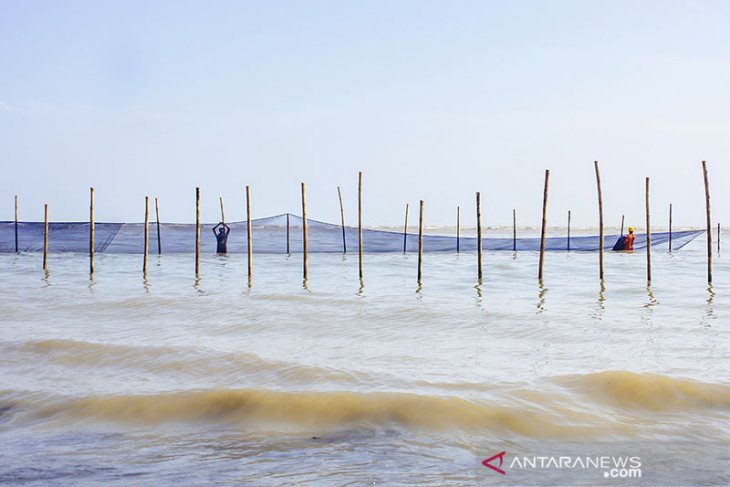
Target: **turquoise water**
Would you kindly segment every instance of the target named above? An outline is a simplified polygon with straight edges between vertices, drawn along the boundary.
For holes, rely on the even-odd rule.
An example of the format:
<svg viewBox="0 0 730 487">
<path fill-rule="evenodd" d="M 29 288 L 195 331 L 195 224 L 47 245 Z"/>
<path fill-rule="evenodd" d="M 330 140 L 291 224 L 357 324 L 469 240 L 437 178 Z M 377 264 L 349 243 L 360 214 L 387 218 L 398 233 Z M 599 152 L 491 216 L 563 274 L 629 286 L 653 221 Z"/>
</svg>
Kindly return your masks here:
<svg viewBox="0 0 730 487">
<path fill-rule="evenodd" d="M 727 485 L 730 429 L 730 266 L 722 254 L 715 256 L 715 283 L 706 285 L 705 242 L 700 238 L 679 252 L 653 249 L 653 285 L 645 285 L 645 253 L 607 253 L 604 289 L 598 281 L 597 253 L 548 252 L 543 283 L 537 282 L 537 253 L 486 253 L 483 283 L 477 284 L 475 254 L 436 253 L 424 255 L 422 286 L 416 284 L 416 254 L 365 254 L 363 282 L 358 279 L 356 255 L 310 254 L 308 282 L 301 282 L 301 255 L 254 255 L 252 287 L 248 287 L 245 255 L 204 256 L 197 281 L 192 255 L 153 255 L 146 278 L 142 277 L 140 255 L 97 255 L 94 279 L 88 279 L 88 257 L 75 254 L 50 255 L 48 274 L 42 272 L 39 254 L 0 255 L 0 358 L 0 482 L 45 485 L 116 483 L 126 485 L 172 484 L 329 485 L 359 484 L 480 485 Z M 607 478 L 603 468 L 520 468 L 515 458 L 550 456 L 640 457 L 641 479 Z M 504 476 L 480 463 L 504 450 Z"/>
</svg>

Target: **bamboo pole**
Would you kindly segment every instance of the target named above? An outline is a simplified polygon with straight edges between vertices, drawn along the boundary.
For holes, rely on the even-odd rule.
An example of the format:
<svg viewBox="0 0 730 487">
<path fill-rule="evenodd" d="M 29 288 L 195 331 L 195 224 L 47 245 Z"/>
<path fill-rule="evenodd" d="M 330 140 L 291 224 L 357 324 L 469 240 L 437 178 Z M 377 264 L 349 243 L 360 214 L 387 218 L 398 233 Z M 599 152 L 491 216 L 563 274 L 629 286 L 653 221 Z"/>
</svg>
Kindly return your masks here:
<svg viewBox="0 0 730 487">
<path fill-rule="evenodd" d="M 423 200 L 420 200 L 419 209 L 419 235 L 418 258 L 418 284 L 420 285 L 422 282 L 422 270 L 423 248 L 423 220 L 424 204 Z"/>
<path fill-rule="evenodd" d="M 195 234 L 196 232 L 195 249 L 195 270 L 196 278 L 199 274 L 200 264 L 200 188 L 196 186 L 196 227 Z"/>
<path fill-rule="evenodd" d="M 343 245 L 343 254 L 346 254 L 347 250 L 346 243 L 346 231 L 345 226 L 344 209 L 342 197 L 341 190 L 339 186 L 337 186 L 337 190 L 338 194 L 340 210 L 341 214 L 342 239 Z"/>
<path fill-rule="evenodd" d="M 603 209 L 603 203 L 601 181 L 600 170 L 598 161 L 594 161 L 598 195 L 599 217 L 599 277 L 602 282 L 604 279 L 604 232 Z"/>
<path fill-rule="evenodd" d="M 247 224 L 247 260 L 248 282 L 250 287 L 252 280 L 252 225 L 251 216 L 250 193 L 250 186 L 246 185 L 246 202 Z"/>
<path fill-rule="evenodd" d="M 160 225 L 159 210 L 158 199 L 159 198 L 155 197 L 155 202 L 156 222 L 158 254 L 159 255 L 161 255 L 161 230 Z"/>
<path fill-rule="evenodd" d="M 90 189 L 90 225 L 89 244 L 90 270 L 90 274 L 93 274 L 95 266 L 94 265 L 95 243 L 95 232 L 94 209 L 94 189 L 92 186 Z"/>
<path fill-rule="evenodd" d="M 288 212 L 286 215 L 286 251 L 287 255 L 290 255 L 290 215 Z"/>
<path fill-rule="evenodd" d="M 569 252 L 570 248 L 570 239 L 571 219 L 571 210 L 568 210 L 568 215 L 567 234 L 567 249 Z"/>
<path fill-rule="evenodd" d="M 516 209 L 513 209 L 513 251 L 515 251 L 516 253 L 517 247 L 517 238 L 516 217 Z"/>
<path fill-rule="evenodd" d="M 408 215 L 409 205 L 407 202 L 405 212 L 405 219 L 403 237 L 403 253 L 405 254 L 407 250 L 407 237 Z"/>
<path fill-rule="evenodd" d="M 362 173 L 361 170 L 358 174 L 358 247 L 359 269 L 359 278 L 362 279 L 363 277 L 363 263 L 362 259 L 363 247 L 363 241 L 362 218 Z"/>
<path fill-rule="evenodd" d="M 221 214 L 221 222 L 225 224 L 225 223 L 224 202 L 222 197 L 223 196 L 219 197 L 220 202 Z"/>
<path fill-rule="evenodd" d="M 720 223 L 718 223 L 717 228 L 717 249 L 718 255 L 720 252 L 720 238 L 721 234 Z"/>
<path fill-rule="evenodd" d="M 480 196 L 480 192 L 476 192 L 476 202 L 477 224 L 477 246 L 478 268 L 478 278 L 480 284 L 482 280 L 482 236 L 481 217 Z"/>
<path fill-rule="evenodd" d="M 621 222 L 621 226 L 620 235 L 623 236 L 624 232 L 625 215 L 622 215 Z"/>
<path fill-rule="evenodd" d="M 703 174 L 704 178 L 706 213 L 706 217 L 707 249 L 707 275 L 708 283 L 712 283 L 712 247 L 711 224 L 711 211 L 708 174 L 706 161 L 702 161 Z"/>
<path fill-rule="evenodd" d="M 548 198 L 549 184 L 550 170 L 546 168 L 545 177 L 543 199 L 542 221 L 541 232 L 538 278 L 542 282 L 544 271 L 544 258 L 546 238 L 547 212 Z"/>
<path fill-rule="evenodd" d="M 149 244 L 149 196 L 145 196 L 145 212 L 144 235 L 144 245 L 143 268 L 143 273 L 146 277 L 147 269 L 148 258 Z"/>
<path fill-rule="evenodd" d="M 670 254 L 672 251 L 672 203 L 670 203 L 669 208 L 669 241 L 668 245 Z"/>
<path fill-rule="evenodd" d="M 460 251 L 460 208 L 461 207 L 457 206 L 457 211 L 456 232 L 456 250 L 458 254 Z"/>
<path fill-rule="evenodd" d="M 44 230 L 43 265 L 43 269 L 47 271 L 48 242 L 49 225 L 48 218 L 48 204 L 44 204 Z"/>
<path fill-rule="evenodd" d="M 651 265 L 651 236 L 650 213 L 650 178 L 646 176 L 645 183 L 645 195 L 646 217 L 646 233 L 647 255 L 647 284 L 650 285 L 652 280 Z"/>
<path fill-rule="evenodd" d="M 306 190 L 305 183 L 301 182 L 301 187 L 302 208 L 303 230 L 303 278 L 305 282 L 308 277 L 308 231 L 307 226 L 306 203 Z"/>
<path fill-rule="evenodd" d="M 18 207 L 18 195 L 15 195 L 14 202 L 15 210 L 14 214 L 15 214 L 14 228 L 15 246 L 15 252 L 19 254 L 19 238 Z"/>
</svg>

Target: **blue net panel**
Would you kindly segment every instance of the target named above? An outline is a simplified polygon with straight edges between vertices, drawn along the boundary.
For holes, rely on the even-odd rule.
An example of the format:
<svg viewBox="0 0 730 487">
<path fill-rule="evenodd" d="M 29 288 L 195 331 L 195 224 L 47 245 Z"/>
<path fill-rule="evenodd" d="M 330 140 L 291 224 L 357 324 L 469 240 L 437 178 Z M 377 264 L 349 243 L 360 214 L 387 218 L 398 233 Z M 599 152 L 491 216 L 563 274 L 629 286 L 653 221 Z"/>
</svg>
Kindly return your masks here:
<svg viewBox="0 0 730 487">
<path fill-rule="evenodd" d="M 285 214 L 252 220 L 253 253 L 287 254 L 287 241 L 289 253 L 300 253 L 302 249 L 302 219 L 296 215 Z M 144 249 L 144 223 L 95 223 L 95 252 L 141 254 Z M 55 222 L 49 224 L 49 253 L 73 252 L 89 252 L 89 222 Z M 368 252 L 404 252 L 404 239 L 407 252 L 418 252 L 418 235 L 383 230 L 363 229 L 363 251 Z M 308 220 L 308 250 L 313 253 L 334 253 L 343 251 L 342 226 L 313 220 Z M 160 240 L 162 253 L 189 253 L 195 251 L 195 224 L 160 223 Z M 43 250 L 44 224 L 37 222 L 18 222 L 18 250 L 22 252 L 39 252 Z M 599 247 L 599 236 L 572 236 L 569 241 L 566 237 L 551 237 L 546 239 L 546 251 L 596 251 Z M 231 230 L 228 242 L 228 253 L 242 253 L 247 251 L 247 221 L 229 223 Z M 446 252 L 457 250 L 456 236 L 424 235 L 424 252 Z M 0 224 L 0 252 L 15 252 L 15 222 L 3 220 Z M 483 250 L 488 251 L 512 251 L 515 243 L 511 238 L 483 238 Z M 213 254 L 216 250 L 216 239 L 212 232 L 213 224 L 201 224 L 201 252 Z M 705 231 L 692 231 L 672 232 L 672 249 L 680 249 Z M 516 251 L 537 251 L 540 247 L 540 238 L 517 238 Z M 358 243 L 357 228 L 345 227 L 346 244 L 349 251 L 356 251 Z M 154 253 L 158 250 L 157 228 L 155 223 L 149 223 L 149 252 Z M 459 246 L 460 251 L 476 251 L 477 239 L 473 237 L 460 237 Z M 669 243 L 669 233 L 652 233 L 652 246 Z M 603 248 L 610 251 L 619 235 L 606 235 Z M 636 234 L 635 249 L 646 248 L 646 235 Z"/>
</svg>

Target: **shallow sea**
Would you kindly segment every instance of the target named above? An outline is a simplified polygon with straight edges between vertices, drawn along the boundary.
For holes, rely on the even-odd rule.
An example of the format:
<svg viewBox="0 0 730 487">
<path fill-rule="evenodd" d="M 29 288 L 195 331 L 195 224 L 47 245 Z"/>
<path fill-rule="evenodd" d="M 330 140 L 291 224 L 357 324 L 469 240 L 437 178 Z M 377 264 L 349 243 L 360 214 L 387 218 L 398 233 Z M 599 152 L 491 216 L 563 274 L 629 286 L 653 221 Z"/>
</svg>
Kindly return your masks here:
<svg viewBox="0 0 730 487">
<path fill-rule="evenodd" d="M 726 485 L 730 484 L 730 259 L 715 254 L 713 287 L 706 285 L 705 240 L 701 237 L 680 251 L 653 248 L 653 285 L 645 285 L 645 253 L 607 253 L 605 289 L 598 282 L 598 254 L 591 252 L 551 252 L 546 255 L 544 283 L 537 281 L 537 253 L 487 252 L 482 285 L 477 284 L 475 254 L 436 253 L 424 255 L 422 287 L 416 286 L 416 254 L 365 254 L 363 282 L 358 281 L 357 254 L 310 254 L 308 283 L 301 282 L 301 255 L 254 255 L 251 288 L 246 279 L 246 255 L 203 256 L 200 279 L 195 280 L 192 255 L 152 255 L 146 280 L 141 274 L 141 255 L 97 255 L 94 279 L 89 280 L 87 255 L 53 254 L 45 275 L 39 254 L 0 254 L 0 483 L 35 485 L 404 485 Z"/>
</svg>

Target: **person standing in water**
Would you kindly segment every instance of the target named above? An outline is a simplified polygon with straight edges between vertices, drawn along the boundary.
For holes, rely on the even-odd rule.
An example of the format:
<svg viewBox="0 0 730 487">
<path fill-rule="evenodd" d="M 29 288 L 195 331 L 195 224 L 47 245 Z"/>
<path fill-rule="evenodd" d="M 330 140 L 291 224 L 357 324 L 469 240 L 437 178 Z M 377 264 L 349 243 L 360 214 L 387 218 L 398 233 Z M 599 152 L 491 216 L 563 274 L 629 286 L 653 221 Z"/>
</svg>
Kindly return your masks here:
<svg viewBox="0 0 730 487">
<path fill-rule="evenodd" d="M 230 227 L 223 222 L 218 223 L 212 230 L 217 240 L 217 254 L 227 254 L 227 239 L 230 232 Z"/>
<path fill-rule="evenodd" d="M 625 238 L 624 246 L 624 250 L 629 251 L 633 251 L 634 249 L 634 242 L 635 238 L 634 231 L 634 227 L 630 226 L 628 228 L 628 233 Z"/>
<path fill-rule="evenodd" d="M 626 235 L 621 235 L 616 242 L 612 250 L 617 251 L 634 251 L 634 242 L 635 238 L 634 231 L 634 227 L 630 226 L 628 229 L 629 233 Z"/>
</svg>

